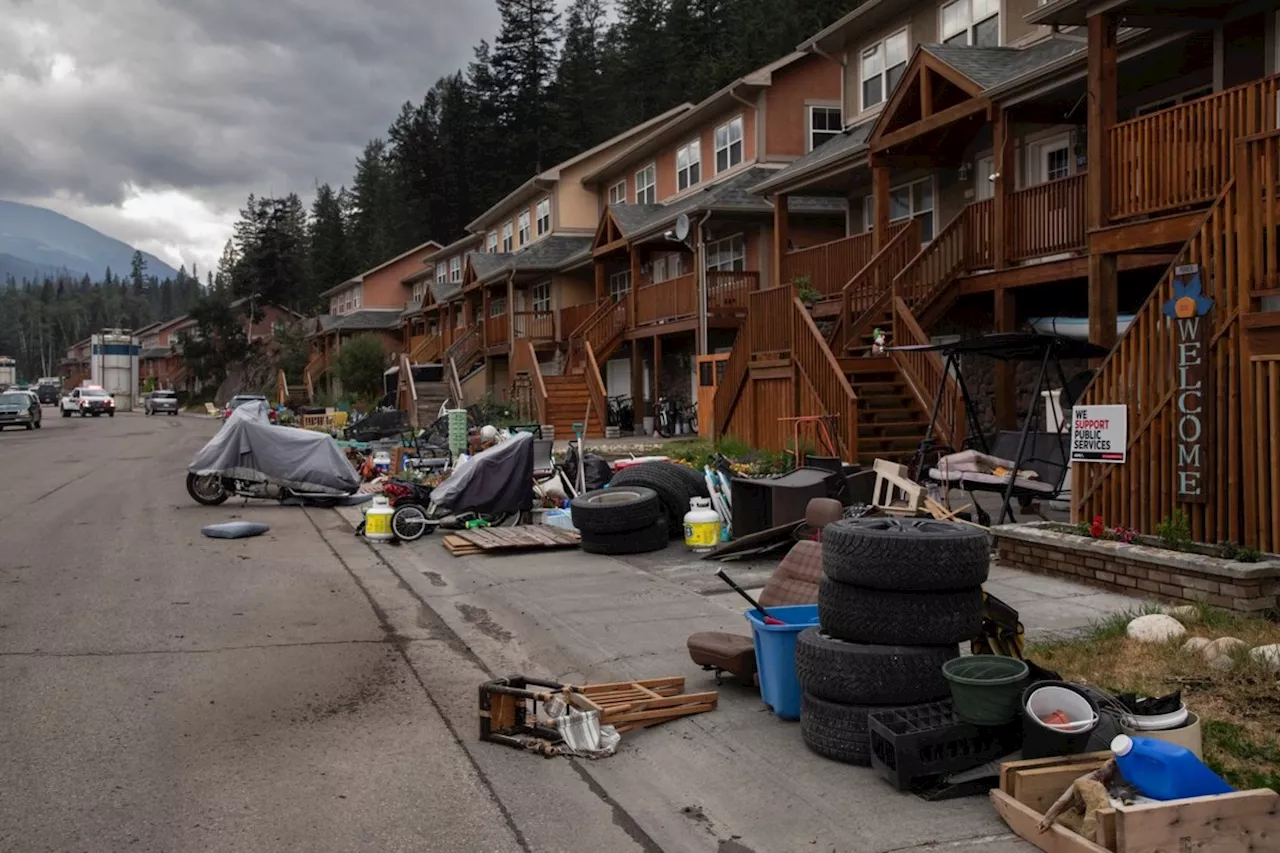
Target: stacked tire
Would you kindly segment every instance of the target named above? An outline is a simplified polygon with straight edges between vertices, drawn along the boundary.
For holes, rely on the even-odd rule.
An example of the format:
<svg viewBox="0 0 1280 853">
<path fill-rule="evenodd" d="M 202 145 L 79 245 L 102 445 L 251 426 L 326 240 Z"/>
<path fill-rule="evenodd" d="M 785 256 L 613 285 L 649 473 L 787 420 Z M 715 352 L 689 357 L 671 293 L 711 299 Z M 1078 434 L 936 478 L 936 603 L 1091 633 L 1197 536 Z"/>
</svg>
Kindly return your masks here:
<svg viewBox="0 0 1280 853">
<path fill-rule="evenodd" d="M 818 595 L 819 627 L 806 629 L 797 637 L 796 674 L 802 690 L 801 733 L 805 744 L 816 753 L 835 760 L 861 765 L 870 764 L 868 716 L 872 711 L 926 704 L 949 695 L 941 665 L 959 654 L 958 644 L 980 634 L 982 613 L 981 585 L 989 573 L 990 548 L 987 532 L 968 525 L 924 519 L 876 518 L 838 521 L 823 530 L 823 572 Z"/>
<path fill-rule="evenodd" d="M 581 546 L 584 552 L 603 555 L 625 555 L 655 551 L 666 547 L 668 540 L 668 526 L 667 517 L 657 492 L 644 486 L 612 486 L 608 488 L 584 493 L 573 499 L 571 506 L 572 522 L 581 534 Z"/>
<path fill-rule="evenodd" d="M 702 474 L 686 466 L 668 462 L 647 462 L 624 468 L 616 473 L 610 483 L 611 488 L 622 486 L 638 486 L 653 490 L 657 494 L 667 521 L 669 538 L 683 537 L 683 520 L 690 508 L 690 500 L 695 497 L 707 498 L 709 494 L 705 480 Z"/>
</svg>

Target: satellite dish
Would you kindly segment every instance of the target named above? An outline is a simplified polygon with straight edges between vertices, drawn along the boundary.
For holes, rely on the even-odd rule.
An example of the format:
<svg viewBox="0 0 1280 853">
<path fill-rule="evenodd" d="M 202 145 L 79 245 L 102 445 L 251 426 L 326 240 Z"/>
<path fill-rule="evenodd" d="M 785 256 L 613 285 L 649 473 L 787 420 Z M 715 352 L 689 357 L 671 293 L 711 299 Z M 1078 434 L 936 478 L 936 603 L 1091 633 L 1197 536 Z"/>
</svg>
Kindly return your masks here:
<svg viewBox="0 0 1280 853">
<path fill-rule="evenodd" d="M 683 242 L 687 239 L 690 231 L 690 221 L 687 215 L 683 213 L 677 216 L 675 223 L 675 233 L 676 239 Z"/>
</svg>

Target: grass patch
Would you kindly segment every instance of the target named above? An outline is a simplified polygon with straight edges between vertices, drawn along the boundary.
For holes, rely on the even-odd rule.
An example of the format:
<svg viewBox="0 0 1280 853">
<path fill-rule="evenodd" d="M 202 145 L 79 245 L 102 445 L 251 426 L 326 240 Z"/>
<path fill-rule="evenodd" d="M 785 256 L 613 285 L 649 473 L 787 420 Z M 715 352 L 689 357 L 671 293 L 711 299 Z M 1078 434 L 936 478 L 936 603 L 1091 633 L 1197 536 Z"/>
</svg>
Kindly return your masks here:
<svg viewBox="0 0 1280 853">
<path fill-rule="evenodd" d="M 655 452 L 692 466 L 700 470 L 706 465 L 710 465 L 719 453 L 735 463 L 741 474 L 772 474 L 789 472 L 794 466 L 794 457 L 790 453 L 761 450 L 751 447 L 748 443 L 727 435 L 718 444 L 708 439 L 682 439 L 663 443 Z"/>
<path fill-rule="evenodd" d="M 1028 644 L 1027 655 L 1042 666 L 1060 672 L 1066 679 L 1093 685 L 1112 693 L 1135 693 L 1148 696 L 1164 695 L 1180 688 L 1187 707 L 1200 716 L 1206 763 L 1238 789 L 1266 787 L 1280 792 L 1280 676 L 1242 653 L 1231 672 L 1219 672 L 1210 667 L 1201 654 L 1180 651 L 1186 638 L 1166 644 L 1144 644 L 1128 639 L 1125 629 L 1131 619 L 1152 610 L 1142 609 L 1101 620 L 1079 637 Z M 1254 619 L 1205 606 L 1197 606 L 1197 618 L 1186 620 L 1188 635 L 1217 639 L 1228 635 L 1244 641 L 1248 648 L 1280 642 L 1280 624 Z"/>
</svg>

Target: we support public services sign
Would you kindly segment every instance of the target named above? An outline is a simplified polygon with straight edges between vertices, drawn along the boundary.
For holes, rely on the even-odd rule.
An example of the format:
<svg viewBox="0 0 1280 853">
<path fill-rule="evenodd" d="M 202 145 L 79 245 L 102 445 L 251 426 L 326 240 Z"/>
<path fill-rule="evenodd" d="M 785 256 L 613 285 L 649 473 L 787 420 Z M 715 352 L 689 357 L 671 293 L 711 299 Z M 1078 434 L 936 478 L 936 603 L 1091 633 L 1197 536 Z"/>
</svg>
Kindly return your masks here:
<svg viewBox="0 0 1280 853">
<path fill-rule="evenodd" d="M 1214 301 L 1204 295 L 1201 270 L 1197 264 L 1175 267 L 1171 297 L 1162 307 L 1162 311 L 1174 324 L 1174 366 L 1176 381 L 1174 404 L 1175 499 L 1185 503 L 1202 503 L 1207 501 L 1206 485 L 1209 462 L 1209 427 L 1212 422 L 1211 411 L 1213 396 L 1209 388 L 1211 373 L 1209 369 L 1209 316 Z"/>
<path fill-rule="evenodd" d="M 1127 458 L 1127 405 L 1090 405 L 1072 407 L 1071 462 L 1085 462 L 1124 463 Z"/>
</svg>

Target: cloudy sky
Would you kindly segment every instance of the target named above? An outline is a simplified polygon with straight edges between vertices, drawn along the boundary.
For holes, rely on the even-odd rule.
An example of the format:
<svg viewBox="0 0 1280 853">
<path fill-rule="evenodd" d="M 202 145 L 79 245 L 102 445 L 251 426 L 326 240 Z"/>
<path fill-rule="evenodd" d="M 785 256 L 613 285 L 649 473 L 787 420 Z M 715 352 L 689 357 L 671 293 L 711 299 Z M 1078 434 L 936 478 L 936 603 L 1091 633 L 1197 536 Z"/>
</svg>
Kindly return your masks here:
<svg viewBox="0 0 1280 853">
<path fill-rule="evenodd" d="M 491 0 L 15 0 L 0 0 L 0 197 L 48 206 L 177 265 L 198 262 L 202 270 L 216 261 L 245 195 L 297 191 L 308 201 L 316 183 L 347 183 L 360 148 L 370 137 L 382 134 L 405 100 L 418 100 L 438 77 L 466 65 L 473 45 L 497 32 L 497 12 Z"/>
</svg>

